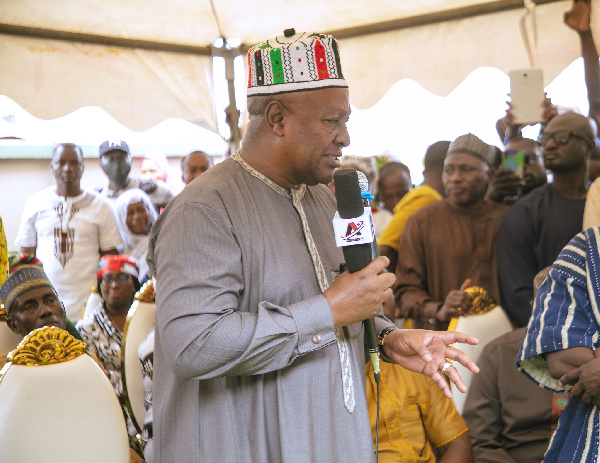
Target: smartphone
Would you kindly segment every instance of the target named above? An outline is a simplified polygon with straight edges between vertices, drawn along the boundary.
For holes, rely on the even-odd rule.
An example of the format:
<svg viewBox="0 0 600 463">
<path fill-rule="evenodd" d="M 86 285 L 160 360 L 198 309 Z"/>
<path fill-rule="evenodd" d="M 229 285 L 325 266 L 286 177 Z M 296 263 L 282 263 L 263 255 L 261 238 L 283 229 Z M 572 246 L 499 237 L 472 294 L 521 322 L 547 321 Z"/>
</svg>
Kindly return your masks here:
<svg viewBox="0 0 600 463">
<path fill-rule="evenodd" d="M 511 111 L 515 118 L 515 123 L 520 124 L 533 124 L 541 121 L 543 109 L 542 104 L 545 98 L 543 83 L 543 69 L 535 68 L 530 69 L 523 69 L 513 70 L 509 72 L 510 84 L 511 89 L 510 94 L 512 107 Z"/>
<path fill-rule="evenodd" d="M 508 150 L 502 154 L 502 167 L 505 169 L 514 169 L 516 175 L 522 178 L 523 176 L 523 167 L 525 159 L 525 155 L 523 151 L 512 150 Z"/>
</svg>

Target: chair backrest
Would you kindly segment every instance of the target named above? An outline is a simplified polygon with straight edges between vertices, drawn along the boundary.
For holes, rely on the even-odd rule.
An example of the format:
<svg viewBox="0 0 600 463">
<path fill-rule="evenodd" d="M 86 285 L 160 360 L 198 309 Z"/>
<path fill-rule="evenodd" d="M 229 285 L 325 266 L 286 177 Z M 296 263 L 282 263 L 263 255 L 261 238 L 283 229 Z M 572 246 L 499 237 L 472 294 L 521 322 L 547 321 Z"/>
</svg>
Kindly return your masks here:
<svg viewBox="0 0 600 463">
<path fill-rule="evenodd" d="M 30 333 L 19 347 L 9 355 L 9 361 L 0 373 L 0 460 L 10 462 L 47 461 L 58 461 L 67 463 L 84 461 L 94 463 L 128 463 L 130 458 L 128 437 L 123 413 L 111 383 L 97 363 L 86 353 L 84 343 L 76 340 L 65 331 L 55 327 L 44 327 Z"/>
<path fill-rule="evenodd" d="M 138 431 L 141 432 L 145 414 L 144 406 L 145 392 L 140 359 L 138 355 L 138 349 L 155 324 L 156 305 L 152 302 L 144 302 L 137 300 L 132 305 L 128 313 L 123 332 L 121 344 L 121 371 L 124 391 L 123 395 L 130 414 Z"/>
<path fill-rule="evenodd" d="M 467 334 L 478 338 L 479 342 L 477 345 L 473 346 L 466 344 L 459 345 L 458 348 L 466 354 L 474 361 L 476 361 L 485 345 L 502 334 L 512 330 L 512 326 L 508 317 L 504 311 L 499 305 L 487 313 L 460 317 L 459 316 L 455 331 Z M 451 389 L 453 399 L 458 412 L 462 414 L 466 394 L 460 392 L 452 382 Z M 462 378 L 463 382 L 468 390 L 472 377 L 473 373 L 455 361 L 454 364 Z"/>
<path fill-rule="evenodd" d="M 17 347 L 22 338 L 19 334 L 14 333 L 8 326 L 5 320 L 0 319 L 0 353 L 5 353 L 11 351 Z"/>
<path fill-rule="evenodd" d="M 101 296 L 95 291 L 95 286 L 94 286 L 82 311 L 81 318 L 89 319 L 93 317 L 93 312 L 98 306 L 102 300 Z"/>
</svg>

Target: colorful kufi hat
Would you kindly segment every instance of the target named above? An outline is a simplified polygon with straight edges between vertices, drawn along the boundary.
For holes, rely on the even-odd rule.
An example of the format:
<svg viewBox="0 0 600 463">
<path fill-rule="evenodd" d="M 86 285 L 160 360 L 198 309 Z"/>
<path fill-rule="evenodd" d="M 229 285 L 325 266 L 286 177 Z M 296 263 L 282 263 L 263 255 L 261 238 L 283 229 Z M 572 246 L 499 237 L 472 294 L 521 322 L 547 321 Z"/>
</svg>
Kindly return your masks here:
<svg viewBox="0 0 600 463">
<path fill-rule="evenodd" d="M 97 274 L 97 278 L 101 278 L 106 273 L 117 271 L 126 273 L 139 279 L 139 271 L 136 260 L 132 257 L 128 255 L 105 255 L 100 258 Z"/>
<path fill-rule="evenodd" d="M 42 262 L 34 256 L 26 253 L 12 252 L 8 254 L 9 276 L 0 288 L 0 300 L 4 305 L 4 307 L 7 315 L 15 299 L 23 293 L 32 289 L 48 286 L 52 287 L 51 283 L 43 270 Z"/>
<path fill-rule="evenodd" d="M 283 35 L 254 46 L 248 51 L 249 79 L 248 83 L 247 96 L 268 95 L 333 87 L 348 88 L 347 83 L 342 74 L 338 45 L 336 41 L 332 36 L 315 33 L 302 33 L 296 34 L 294 29 L 287 29 Z"/>
<path fill-rule="evenodd" d="M 469 154 L 481 160 L 487 165 L 491 167 L 494 165 L 495 153 L 495 148 L 492 146 L 486 143 L 471 133 L 460 136 L 451 143 L 450 144 L 447 154 L 458 153 L 464 153 Z"/>
</svg>

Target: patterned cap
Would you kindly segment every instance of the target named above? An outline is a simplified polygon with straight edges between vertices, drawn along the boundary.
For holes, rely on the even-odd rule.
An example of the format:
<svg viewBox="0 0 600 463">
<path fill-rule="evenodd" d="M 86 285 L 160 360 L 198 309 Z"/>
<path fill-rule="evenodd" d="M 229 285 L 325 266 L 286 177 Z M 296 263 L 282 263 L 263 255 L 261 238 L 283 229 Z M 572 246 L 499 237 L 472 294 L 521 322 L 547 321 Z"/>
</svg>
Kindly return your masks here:
<svg viewBox="0 0 600 463">
<path fill-rule="evenodd" d="M 296 34 L 294 29 L 287 29 L 283 35 L 254 46 L 248 51 L 249 76 L 247 96 L 268 95 L 333 87 L 349 87 L 342 74 L 338 45 L 336 41 L 332 36 L 314 33 L 304 33 Z"/>
<path fill-rule="evenodd" d="M 447 154 L 458 153 L 464 153 L 469 154 L 479 159 L 485 163 L 490 167 L 494 165 L 495 153 L 495 147 L 484 142 L 476 136 L 470 133 L 465 135 L 460 136 L 451 143 L 450 144 Z"/>
<path fill-rule="evenodd" d="M 105 255 L 100 258 L 97 274 L 97 279 L 101 278 L 104 274 L 115 271 L 126 273 L 139 279 L 139 271 L 136 259 L 128 255 Z"/>
<path fill-rule="evenodd" d="M 125 141 L 121 140 L 107 140 L 102 142 L 99 148 L 99 157 L 106 153 L 110 151 L 117 150 L 125 152 L 128 155 L 130 155 L 130 150 L 128 145 Z"/>
<path fill-rule="evenodd" d="M 9 276 L 0 288 L 0 300 L 3 302 L 7 315 L 10 310 L 13 303 L 16 298 L 25 292 L 36 288 L 48 286 L 53 287 L 43 270 L 42 263 L 34 256 L 26 253 L 12 252 L 8 254 Z"/>
</svg>

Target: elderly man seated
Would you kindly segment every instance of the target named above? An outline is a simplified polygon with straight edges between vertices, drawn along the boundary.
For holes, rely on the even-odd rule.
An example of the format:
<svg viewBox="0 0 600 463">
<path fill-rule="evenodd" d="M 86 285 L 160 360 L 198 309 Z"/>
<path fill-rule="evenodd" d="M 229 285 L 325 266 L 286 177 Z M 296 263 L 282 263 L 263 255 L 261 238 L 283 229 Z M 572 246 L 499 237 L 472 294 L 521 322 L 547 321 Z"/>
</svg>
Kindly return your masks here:
<svg viewBox="0 0 600 463">
<path fill-rule="evenodd" d="M 44 272 L 41 262 L 33 255 L 17 253 L 9 253 L 9 276 L 0 288 L 0 299 L 3 303 L 6 314 L 7 325 L 12 331 L 22 336 L 26 335 L 35 329 L 47 326 L 55 326 L 68 332 L 77 339 L 82 340 L 73 324 L 67 319 L 65 309 L 49 279 Z M 130 448 L 130 462 L 144 463 L 142 458 Z M 0 369 L 6 364 L 8 353 L 0 353 Z"/>
<path fill-rule="evenodd" d="M 41 261 L 33 255 L 15 252 L 9 254 L 8 260 L 9 270 L 9 276 L 0 288 L 0 300 L 4 304 L 7 326 L 14 332 L 23 337 L 33 330 L 45 326 L 55 326 L 67 331 L 77 339 L 82 340 L 72 323 L 68 321 L 63 304 L 59 299 L 55 290 L 43 270 Z M 0 366 L 5 365 L 7 353 L 0 353 Z"/>
</svg>

